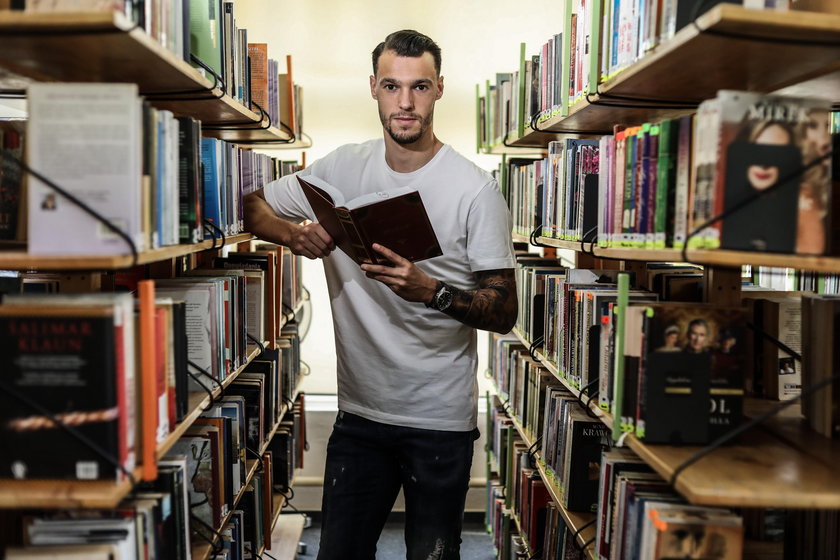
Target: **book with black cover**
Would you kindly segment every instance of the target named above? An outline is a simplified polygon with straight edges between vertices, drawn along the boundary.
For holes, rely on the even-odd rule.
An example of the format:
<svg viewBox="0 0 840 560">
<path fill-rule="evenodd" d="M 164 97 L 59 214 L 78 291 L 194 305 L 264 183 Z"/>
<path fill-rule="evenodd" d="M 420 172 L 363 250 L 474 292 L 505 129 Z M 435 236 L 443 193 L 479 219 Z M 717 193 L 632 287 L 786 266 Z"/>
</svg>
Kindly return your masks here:
<svg viewBox="0 0 840 560">
<path fill-rule="evenodd" d="M 305 178 L 296 176 L 320 223 L 333 239 L 338 247 L 359 264 L 388 264 L 387 260 L 372 249 L 374 243 L 381 244 L 409 261 L 414 262 L 438 256 L 443 254 L 419 192 L 409 187 L 398 188 L 388 191 L 371 193 L 346 201 L 340 191 L 320 178 L 310 175 Z"/>
<path fill-rule="evenodd" d="M 121 358 L 114 309 L 106 306 L 25 305 L 0 307 L 0 353 L 4 360 L 0 401 L 0 469 L 3 477 L 22 479 L 40 478 L 121 480 L 125 474 L 117 467 L 131 468 L 126 456 L 127 443 L 121 433 L 120 415 L 129 414 L 121 405 L 120 391 L 125 391 Z M 64 423 L 99 448 L 98 452 L 55 424 L 54 420 Z"/>
</svg>

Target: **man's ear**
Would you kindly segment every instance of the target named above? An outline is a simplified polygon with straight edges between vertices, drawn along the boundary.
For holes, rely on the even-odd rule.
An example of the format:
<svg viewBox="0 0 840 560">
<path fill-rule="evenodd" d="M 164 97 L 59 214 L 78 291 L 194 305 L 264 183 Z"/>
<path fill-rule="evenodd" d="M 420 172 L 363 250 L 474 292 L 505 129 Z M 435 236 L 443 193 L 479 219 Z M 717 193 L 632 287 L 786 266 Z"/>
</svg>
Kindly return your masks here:
<svg viewBox="0 0 840 560">
<path fill-rule="evenodd" d="M 436 100 L 440 99 L 442 97 L 444 88 L 444 80 L 443 76 L 439 76 L 438 79 L 438 91 L 436 96 Z"/>
<path fill-rule="evenodd" d="M 377 99 L 376 90 L 376 80 L 375 76 L 371 75 L 370 78 L 370 85 L 371 95 L 373 99 Z"/>
</svg>

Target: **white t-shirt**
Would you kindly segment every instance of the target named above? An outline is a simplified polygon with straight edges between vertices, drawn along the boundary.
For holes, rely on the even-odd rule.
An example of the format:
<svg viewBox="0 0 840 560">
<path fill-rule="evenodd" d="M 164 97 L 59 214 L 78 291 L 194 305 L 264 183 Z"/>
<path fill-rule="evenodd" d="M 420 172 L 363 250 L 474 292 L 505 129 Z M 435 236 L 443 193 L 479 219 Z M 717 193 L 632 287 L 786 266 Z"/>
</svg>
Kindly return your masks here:
<svg viewBox="0 0 840 560">
<path fill-rule="evenodd" d="M 467 431 L 476 427 L 477 390 L 476 381 L 477 354 L 475 330 L 421 303 L 407 302 L 379 282 L 367 278 L 359 266 L 339 249 L 323 260 L 333 313 L 338 374 L 338 408 L 386 424 L 451 431 Z M 474 271 L 514 268 L 510 215 L 494 178 L 445 144 L 425 167 L 410 173 L 396 173 L 385 162 L 384 139 L 341 147 L 300 172 L 302 176 L 313 174 L 343 191 L 346 201 L 367 193 L 408 186 L 418 189 L 444 254 L 416 263 L 426 274 L 461 289 L 477 289 Z M 316 218 L 295 177 L 288 175 L 265 186 L 265 198 L 279 216 L 296 222 Z"/>
</svg>

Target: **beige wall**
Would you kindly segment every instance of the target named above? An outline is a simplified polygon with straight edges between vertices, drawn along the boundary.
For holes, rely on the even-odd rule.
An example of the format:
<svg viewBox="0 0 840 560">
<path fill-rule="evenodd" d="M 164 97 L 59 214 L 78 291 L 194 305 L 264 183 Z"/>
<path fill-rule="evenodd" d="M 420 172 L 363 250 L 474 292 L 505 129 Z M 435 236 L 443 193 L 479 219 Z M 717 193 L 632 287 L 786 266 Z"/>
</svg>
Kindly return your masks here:
<svg viewBox="0 0 840 560">
<path fill-rule="evenodd" d="M 239 26 L 247 28 L 249 41 L 269 43 L 269 57 L 284 60 L 286 54 L 292 54 L 294 79 L 304 90 L 304 128 L 314 142 L 307 152 L 307 161 L 322 156 L 341 144 L 366 140 L 382 134 L 369 88 L 369 77 L 372 71 L 370 53 L 387 34 L 398 29 L 413 28 L 430 36 L 441 46 L 443 53 L 444 96 L 436 105 L 435 130 L 438 137 L 486 169 L 495 169 L 499 157 L 475 154 L 475 86 L 495 77 L 496 72 L 518 70 L 519 42 L 526 42 L 528 55 L 536 52 L 549 36 L 559 31 L 563 0 L 521 0 L 513 5 L 507 0 L 428 0 L 410 3 L 375 0 L 236 0 L 235 15 Z M 311 393 L 335 393 L 334 351 L 328 300 L 320 264 L 308 262 L 304 271 L 306 284 L 313 295 L 313 324 L 303 347 L 304 359 L 312 368 L 313 374 L 305 380 L 303 389 Z M 271 151 L 284 157 L 296 158 L 298 153 Z M 480 342 L 486 339 L 485 333 L 480 333 Z"/>
</svg>

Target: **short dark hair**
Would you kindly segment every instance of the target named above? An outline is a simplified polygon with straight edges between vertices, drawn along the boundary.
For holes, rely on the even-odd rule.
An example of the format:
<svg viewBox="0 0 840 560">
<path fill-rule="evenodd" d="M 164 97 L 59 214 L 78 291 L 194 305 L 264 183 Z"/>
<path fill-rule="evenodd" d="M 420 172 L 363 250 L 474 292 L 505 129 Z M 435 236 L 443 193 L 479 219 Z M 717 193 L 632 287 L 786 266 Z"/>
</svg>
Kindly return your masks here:
<svg viewBox="0 0 840 560">
<path fill-rule="evenodd" d="M 441 62 L 441 49 L 432 39 L 425 35 L 413 30 L 401 30 L 389 34 L 383 42 L 376 46 L 372 53 L 373 73 L 375 77 L 378 69 L 378 59 L 385 50 L 394 50 L 398 56 L 407 57 L 420 57 L 427 51 L 433 56 L 436 72 L 440 76 Z"/>
</svg>

